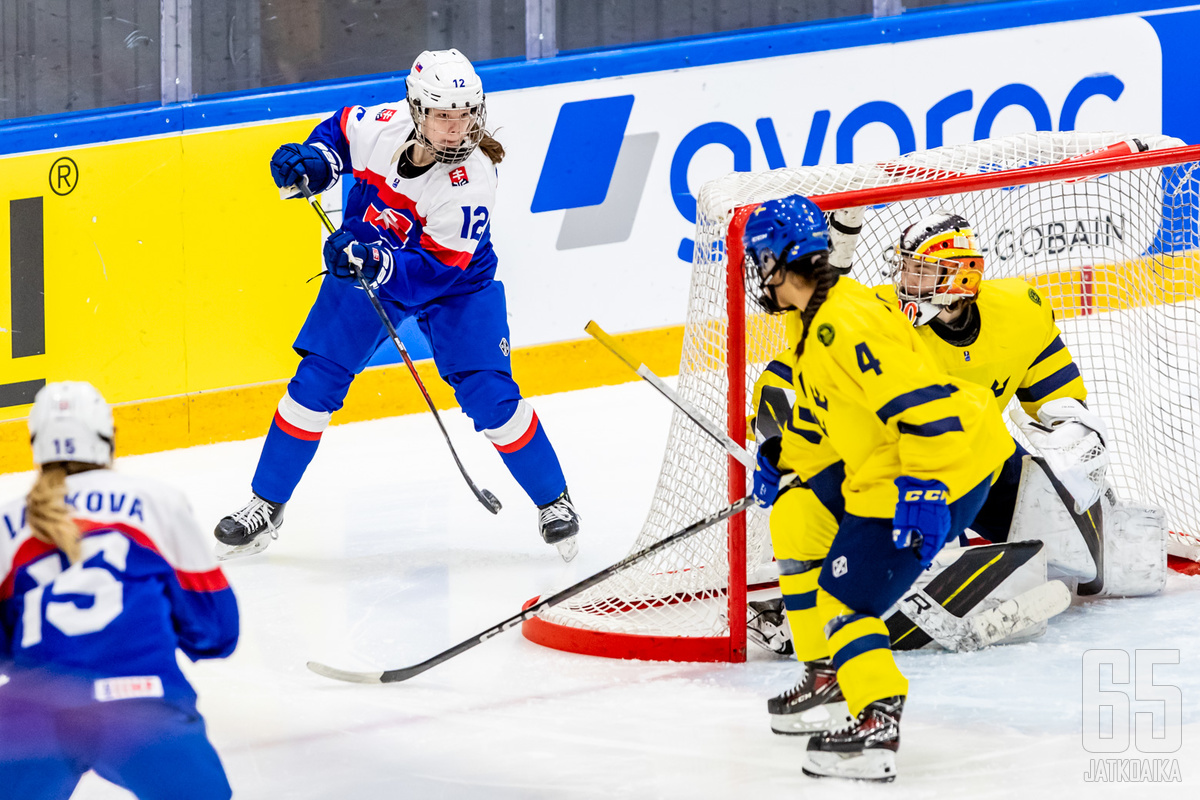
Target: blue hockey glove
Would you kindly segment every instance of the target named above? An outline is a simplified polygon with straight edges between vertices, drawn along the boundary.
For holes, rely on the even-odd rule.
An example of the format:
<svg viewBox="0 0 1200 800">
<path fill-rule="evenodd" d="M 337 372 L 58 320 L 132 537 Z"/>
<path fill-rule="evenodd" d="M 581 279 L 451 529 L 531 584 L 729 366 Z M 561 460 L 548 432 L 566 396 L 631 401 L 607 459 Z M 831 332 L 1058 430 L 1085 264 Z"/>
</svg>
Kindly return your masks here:
<svg viewBox="0 0 1200 800">
<path fill-rule="evenodd" d="M 315 193 L 323 191 L 332 181 L 333 176 L 329 164 L 319 149 L 305 144 L 289 143 L 283 145 L 276 150 L 270 161 L 271 176 L 280 188 L 299 185 L 303 176 L 307 176 L 310 190 Z"/>
<path fill-rule="evenodd" d="M 775 436 L 767 439 L 759 446 L 756 459 L 756 467 L 753 478 L 753 493 L 759 506 L 768 507 L 774 503 L 779 493 L 781 474 L 778 464 L 781 452 L 781 437 Z"/>
<path fill-rule="evenodd" d="M 328 269 L 335 277 L 354 280 L 354 273 L 350 266 L 351 256 L 359 265 L 359 269 L 373 288 L 386 280 L 392 273 L 393 257 L 390 251 L 377 243 L 373 244 L 362 244 L 357 241 L 352 233 L 344 229 L 340 229 L 327 237 L 323 250 L 324 259 Z"/>
<path fill-rule="evenodd" d="M 923 566 L 928 566 L 944 545 L 950 533 L 951 518 L 948 503 L 947 488 L 942 482 L 935 480 L 923 480 L 900 476 L 894 480 L 899 492 L 899 498 L 896 506 L 892 533 L 895 546 L 899 549 L 913 549 L 917 554 Z"/>
</svg>

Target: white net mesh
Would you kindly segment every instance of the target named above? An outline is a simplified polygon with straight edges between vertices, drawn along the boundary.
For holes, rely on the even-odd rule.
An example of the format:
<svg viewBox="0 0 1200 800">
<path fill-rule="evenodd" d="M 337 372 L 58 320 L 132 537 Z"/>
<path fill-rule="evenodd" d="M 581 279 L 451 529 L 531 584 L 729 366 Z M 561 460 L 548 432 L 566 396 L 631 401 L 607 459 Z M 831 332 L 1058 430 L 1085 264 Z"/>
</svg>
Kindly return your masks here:
<svg viewBox="0 0 1200 800">
<path fill-rule="evenodd" d="M 1177 552 L 1185 544 L 1200 544 L 1200 505 L 1195 497 L 1200 475 L 1195 459 L 1200 406 L 1200 327 L 1197 323 L 1197 163 L 1184 163 L 1092 177 L 886 203 L 868 207 L 851 276 L 867 284 L 884 283 L 885 256 L 906 224 L 934 210 L 946 208 L 969 219 L 986 257 L 986 278 L 1025 277 L 1052 303 L 1065 341 L 1089 386 L 1089 405 L 1107 420 L 1111 434 L 1109 478 L 1121 498 L 1165 507 Z M 849 164 L 733 174 L 705 185 L 700 192 L 694 265 L 677 391 L 708 417 L 724 425 L 729 397 L 725 241 L 735 208 L 797 193 L 812 196 L 974 175 L 1056 163 L 1134 138 L 1123 134 L 1040 133 L 1008 137 L 916 153 L 881 164 Z M 726 524 L 720 524 L 625 571 L 570 602 L 542 613 L 547 622 L 595 631 L 688 637 L 729 635 L 723 594 L 730 581 Z M 729 470 L 726 452 L 678 411 L 673 419 L 656 493 L 646 522 L 631 551 L 641 550 L 729 502 Z M 782 323 L 747 299 L 745 309 L 746 401 L 761 370 L 785 345 Z M 770 558 L 765 514 L 753 509 L 747 516 L 748 573 Z M 1159 136 L 1136 136 L 1141 143 L 1157 150 L 1179 143 Z"/>
</svg>

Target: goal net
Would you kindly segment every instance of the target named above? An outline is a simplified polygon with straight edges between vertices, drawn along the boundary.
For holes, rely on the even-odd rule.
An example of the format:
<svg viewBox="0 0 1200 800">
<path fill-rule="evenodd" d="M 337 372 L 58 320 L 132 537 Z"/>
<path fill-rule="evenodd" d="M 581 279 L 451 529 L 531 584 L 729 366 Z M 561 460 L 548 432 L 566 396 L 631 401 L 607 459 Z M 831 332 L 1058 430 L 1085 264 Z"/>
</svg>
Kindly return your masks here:
<svg viewBox="0 0 1200 800">
<path fill-rule="evenodd" d="M 1069 132 L 1024 134 L 917 152 L 886 162 L 819 166 L 730 175 L 703 185 L 699 196 L 693 268 L 677 389 L 682 397 L 752 450 L 746 425 L 753 385 L 768 362 L 786 346 L 782 317 L 767 315 L 744 290 L 740 227 L 753 205 L 793 194 L 811 196 L 823 210 L 866 207 L 864 224 L 854 252 L 852 277 L 868 285 L 884 283 L 891 250 L 905 225 L 935 210 L 948 209 L 969 219 L 985 257 L 985 278 L 1022 277 L 1038 288 L 1050 304 L 1089 391 L 1089 405 L 1106 419 L 1111 437 L 1109 479 L 1121 499 L 1159 505 L 1166 510 L 1173 554 L 1200 557 L 1200 472 L 1196 460 L 1200 405 L 1200 326 L 1197 319 L 1199 150 L 1163 136 Z M 678 660 L 744 660 L 747 588 L 772 576 L 767 512 L 756 508 L 665 549 L 523 625 L 526 637 L 550 647 L 612 657 Z M 637 552 L 749 493 L 746 469 L 683 414 L 675 412 L 651 510 L 631 552 Z"/>
</svg>

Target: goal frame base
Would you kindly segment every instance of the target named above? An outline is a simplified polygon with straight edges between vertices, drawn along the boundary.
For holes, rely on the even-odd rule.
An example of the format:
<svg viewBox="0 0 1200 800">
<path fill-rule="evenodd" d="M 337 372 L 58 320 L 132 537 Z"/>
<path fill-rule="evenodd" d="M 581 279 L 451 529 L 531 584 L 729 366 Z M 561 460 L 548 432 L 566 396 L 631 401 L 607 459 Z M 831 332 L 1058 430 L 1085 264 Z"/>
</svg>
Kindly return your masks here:
<svg viewBox="0 0 1200 800">
<path fill-rule="evenodd" d="M 521 633 L 527 640 L 544 647 L 577 654 L 627 660 L 696 662 L 732 662 L 730 637 L 700 637 L 664 636 L 603 632 L 561 625 L 535 617 L 521 622 Z M 540 600 L 539 595 L 524 603 L 523 610 L 527 609 Z"/>
</svg>

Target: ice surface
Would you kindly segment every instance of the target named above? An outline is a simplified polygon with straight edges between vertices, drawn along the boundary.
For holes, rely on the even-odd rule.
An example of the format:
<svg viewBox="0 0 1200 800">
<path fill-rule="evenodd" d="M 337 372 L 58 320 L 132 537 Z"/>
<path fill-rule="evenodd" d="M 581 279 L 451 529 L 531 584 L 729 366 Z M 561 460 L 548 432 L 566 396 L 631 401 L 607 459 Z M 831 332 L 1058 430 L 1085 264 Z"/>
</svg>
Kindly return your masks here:
<svg viewBox="0 0 1200 800">
<path fill-rule="evenodd" d="M 770 733 L 764 700 L 796 681 L 799 666 L 754 650 L 748 663 L 736 665 L 619 662 L 544 650 L 512 630 L 406 683 L 378 686 L 344 685 L 307 672 L 309 658 L 348 669 L 384 669 L 416 663 L 506 618 L 533 596 L 557 590 L 623 557 L 641 526 L 656 480 L 670 416 L 670 405 L 643 383 L 535 398 L 534 404 L 559 452 L 584 523 L 580 556 L 568 566 L 537 536 L 534 510 L 484 439 L 457 410 L 444 416 L 460 454 L 477 484 L 495 492 L 506 506 L 495 518 L 474 500 L 455 469 L 432 419 L 425 414 L 332 428 L 289 508 L 281 537 L 264 554 L 225 565 L 242 607 L 243 633 L 238 651 L 228 660 L 185 664 L 238 799 L 327 798 L 811 798 L 1056 797 L 1194 797 L 1200 772 L 1200 579 L 1173 575 L 1161 597 L 1090 602 L 1070 608 L 1039 641 L 970 654 L 902 653 L 898 661 L 911 682 L 896 783 L 884 788 L 802 776 L 804 740 Z M 1183 746 L 1177 753 L 1092 755 L 1082 748 L 1082 654 L 1091 648 L 1179 650 L 1180 665 L 1156 667 L 1155 680 L 1180 686 L 1183 699 Z M 120 459 L 117 469 L 163 478 L 187 490 L 204 528 L 243 503 L 262 440 L 254 440 Z M 1183 784 L 1090 785 L 1082 779 L 1092 757 L 1178 758 Z M 90 774 L 75 793 L 77 800 L 130 796 Z M 0 497 L 26 491 L 31 474 L 0 476 Z M 1134 711 L 1153 711 L 1154 703 L 1137 702 Z"/>
</svg>

